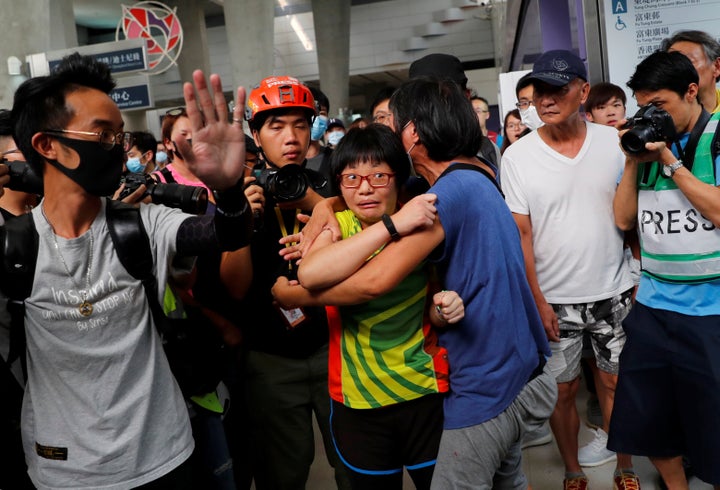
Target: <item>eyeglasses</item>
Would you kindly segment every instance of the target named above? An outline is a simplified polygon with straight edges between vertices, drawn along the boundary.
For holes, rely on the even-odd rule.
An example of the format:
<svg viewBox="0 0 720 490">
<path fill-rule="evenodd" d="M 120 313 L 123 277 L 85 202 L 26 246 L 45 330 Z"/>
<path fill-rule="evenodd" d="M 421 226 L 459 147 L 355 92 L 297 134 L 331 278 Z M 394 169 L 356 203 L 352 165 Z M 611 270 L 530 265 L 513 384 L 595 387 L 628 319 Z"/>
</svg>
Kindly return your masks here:
<svg viewBox="0 0 720 490">
<path fill-rule="evenodd" d="M 53 134 L 75 134 L 91 136 L 96 136 L 101 147 L 105 150 L 111 150 L 116 145 L 120 145 L 126 153 L 133 147 L 134 139 L 131 132 L 120 132 L 116 133 L 109 130 L 105 130 L 98 132 L 78 131 L 61 129 L 63 130 L 45 130 L 44 133 Z"/>
<path fill-rule="evenodd" d="M 508 123 L 505 127 L 510 130 L 525 128 L 523 127 L 527 126 L 523 123 Z"/>
<path fill-rule="evenodd" d="M 478 109 L 476 109 L 474 110 L 476 114 L 487 113 L 491 112 L 488 110 Z"/>
<path fill-rule="evenodd" d="M 176 108 L 170 109 L 165 112 L 165 116 L 174 116 L 174 117 L 186 115 L 186 109 L 183 107 L 178 107 Z"/>
<path fill-rule="evenodd" d="M 527 109 L 530 105 L 534 105 L 535 104 L 531 101 L 523 100 L 518 102 L 514 105 L 519 109 L 522 110 Z"/>
<path fill-rule="evenodd" d="M 380 187 L 384 187 L 388 186 L 391 177 L 395 175 L 394 173 L 387 173 L 377 172 L 365 176 L 356 174 L 341 174 L 339 177 L 340 184 L 346 188 L 357 188 L 361 186 L 363 180 L 367 180 L 368 184 L 373 188 Z"/>
<path fill-rule="evenodd" d="M 386 121 L 387 121 L 392 117 L 392 113 L 380 112 L 379 112 L 373 116 L 373 122 L 382 124 Z"/>
</svg>

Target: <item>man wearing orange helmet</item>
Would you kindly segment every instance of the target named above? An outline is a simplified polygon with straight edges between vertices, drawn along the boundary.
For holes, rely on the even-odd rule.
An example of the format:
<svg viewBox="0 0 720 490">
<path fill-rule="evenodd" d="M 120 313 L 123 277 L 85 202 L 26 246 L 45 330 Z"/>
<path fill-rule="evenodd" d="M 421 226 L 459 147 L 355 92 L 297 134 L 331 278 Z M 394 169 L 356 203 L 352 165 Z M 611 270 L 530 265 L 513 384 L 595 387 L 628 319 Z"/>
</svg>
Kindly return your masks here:
<svg viewBox="0 0 720 490">
<path fill-rule="evenodd" d="M 327 384 L 328 327 L 324 308 L 281 309 L 273 304 L 271 288 L 280 275 L 295 279 L 295 265 L 280 258 L 279 238 L 298 232 L 301 225 L 296 216 L 301 211 L 309 213 L 315 204 L 330 193 L 330 184 L 325 176 L 305 168 L 313 120 L 317 113 L 314 99 L 308 87 L 292 77 L 271 77 L 264 80 L 249 93 L 245 115 L 257 147 L 260 163 L 253 169 L 254 183 L 264 192 L 265 204 L 261 217 L 257 217 L 251 245 L 254 275 L 253 283 L 243 302 L 244 335 L 248 352 L 245 378 L 249 425 L 253 440 L 255 485 L 258 490 L 269 488 L 304 488 L 314 453 L 312 415 L 314 411 L 322 433 L 329 461 L 336 469 L 338 488 L 349 488 L 342 464 L 338 460 L 329 433 L 330 402 Z"/>
</svg>

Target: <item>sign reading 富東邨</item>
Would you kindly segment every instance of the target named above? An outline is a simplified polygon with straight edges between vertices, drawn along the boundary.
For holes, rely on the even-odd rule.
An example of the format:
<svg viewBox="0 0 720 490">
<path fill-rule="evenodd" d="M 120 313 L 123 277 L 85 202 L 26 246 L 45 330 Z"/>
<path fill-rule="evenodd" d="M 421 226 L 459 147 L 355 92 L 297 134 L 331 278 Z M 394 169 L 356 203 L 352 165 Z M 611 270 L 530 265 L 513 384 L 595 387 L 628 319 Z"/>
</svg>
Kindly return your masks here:
<svg viewBox="0 0 720 490">
<path fill-rule="evenodd" d="M 720 40 L 720 0 L 604 0 L 603 13 L 609 81 L 627 90 L 626 84 L 634 72 L 637 64 L 660 47 L 662 40 L 671 36 L 678 30 L 698 30 L 706 32 Z M 628 92 L 628 114 L 634 114 L 637 104 Z"/>
</svg>

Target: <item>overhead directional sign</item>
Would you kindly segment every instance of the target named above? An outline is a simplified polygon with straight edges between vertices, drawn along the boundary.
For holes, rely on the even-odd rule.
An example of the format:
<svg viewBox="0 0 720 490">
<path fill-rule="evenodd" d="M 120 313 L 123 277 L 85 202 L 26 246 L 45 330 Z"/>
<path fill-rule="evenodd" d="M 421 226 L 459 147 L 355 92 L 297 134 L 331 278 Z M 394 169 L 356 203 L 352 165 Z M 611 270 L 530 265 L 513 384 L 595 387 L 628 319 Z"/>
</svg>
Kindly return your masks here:
<svg viewBox="0 0 720 490">
<path fill-rule="evenodd" d="M 150 86 L 149 79 L 147 74 L 140 74 L 132 76 L 119 78 L 117 87 L 111 91 L 110 96 L 115 102 L 121 110 L 138 110 L 153 107 L 154 103 Z"/>
<path fill-rule="evenodd" d="M 89 45 L 31 55 L 26 58 L 29 63 L 32 76 L 43 76 L 49 74 L 52 69 L 59 64 L 63 57 L 75 52 L 92 57 L 109 65 L 113 74 L 118 75 L 128 74 L 147 70 L 148 66 L 147 57 L 147 47 L 145 41 L 141 39 L 129 39 L 127 40 Z"/>
</svg>

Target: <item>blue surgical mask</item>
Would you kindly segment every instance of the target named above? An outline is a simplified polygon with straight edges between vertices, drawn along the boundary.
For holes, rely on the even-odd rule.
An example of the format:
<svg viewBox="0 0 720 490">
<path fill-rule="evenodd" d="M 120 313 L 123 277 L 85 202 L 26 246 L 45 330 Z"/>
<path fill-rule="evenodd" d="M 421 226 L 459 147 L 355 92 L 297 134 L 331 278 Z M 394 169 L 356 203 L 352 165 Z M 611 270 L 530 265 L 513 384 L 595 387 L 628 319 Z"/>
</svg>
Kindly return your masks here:
<svg viewBox="0 0 720 490">
<path fill-rule="evenodd" d="M 327 116 L 320 115 L 315 117 L 311 131 L 311 138 L 313 141 L 317 141 L 321 139 L 327 128 L 328 119 Z"/>
<path fill-rule="evenodd" d="M 166 164 L 168 161 L 168 155 L 166 152 L 162 151 L 158 151 L 156 154 L 156 160 L 157 164 L 162 165 Z"/>
<path fill-rule="evenodd" d="M 344 136 L 344 133 L 340 131 L 334 131 L 328 134 L 328 143 L 331 145 L 336 146 Z"/>
<path fill-rule="evenodd" d="M 129 171 L 133 173 L 143 173 L 146 167 L 146 164 L 143 164 L 140 160 L 140 158 L 129 158 L 126 163 L 126 166 Z"/>
</svg>

